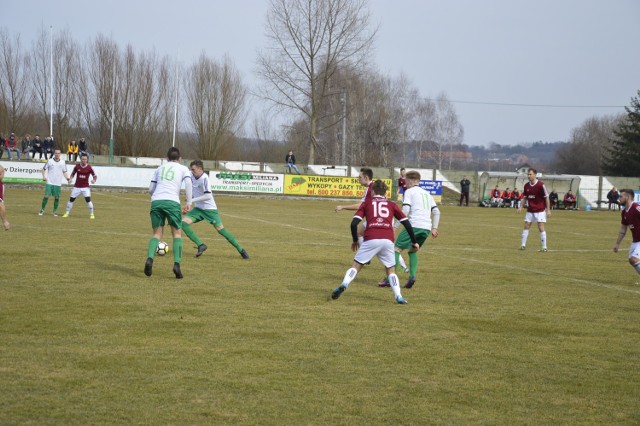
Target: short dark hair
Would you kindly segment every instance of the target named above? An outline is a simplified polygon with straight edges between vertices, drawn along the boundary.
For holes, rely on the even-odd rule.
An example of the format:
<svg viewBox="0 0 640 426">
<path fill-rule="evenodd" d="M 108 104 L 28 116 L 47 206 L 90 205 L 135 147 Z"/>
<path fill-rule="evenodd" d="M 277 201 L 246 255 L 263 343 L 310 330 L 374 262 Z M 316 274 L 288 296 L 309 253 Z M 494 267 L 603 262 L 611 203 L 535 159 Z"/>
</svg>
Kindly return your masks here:
<svg viewBox="0 0 640 426">
<path fill-rule="evenodd" d="M 360 169 L 360 171 L 361 173 L 369 178 L 369 180 L 373 180 L 373 173 L 372 169 L 364 167 Z"/>
<path fill-rule="evenodd" d="M 80 154 L 80 158 L 85 157 L 89 158 L 88 157 L 88 154 L 85 152 L 83 152 Z"/>
<path fill-rule="evenodd" d="M 627 189 L 622 189 L 618 192 L 623 193 L 625 193 L 631 197 L 635 197 L 635 192 L 631 189 L 625 188 Z"/>
<path fill-rule="evenodd" d="M 528 172 L 532 172 L 531 171 L 535 173 L 537 176 L 538 171 L 537 170 L 533 168 L 529 168 L 528 171 Z"/>
<path fill-rule="evenodd" d="M 388 186 L 381 180 L 377 180 L 373 183 L 372 188 L 372 190 L 374 194 L 379 195 L 385 195 L 388 189 Z"/>
<path fill-rule="evenodd" d="M 179 160 L 181 156 L 180 153 L 179 149 L 175 147 L 172 147 L 168 149 L 167 153 L 167 157 L 169 160 L 170 161 L 175 161 Z"/>
<path fill-rule="evenodd" d="M 202 160 L 194 160 L 190 162 L 190 167 L 196 166 L 196 167 L 204 169 L 204 166 Z"/>
</svg>

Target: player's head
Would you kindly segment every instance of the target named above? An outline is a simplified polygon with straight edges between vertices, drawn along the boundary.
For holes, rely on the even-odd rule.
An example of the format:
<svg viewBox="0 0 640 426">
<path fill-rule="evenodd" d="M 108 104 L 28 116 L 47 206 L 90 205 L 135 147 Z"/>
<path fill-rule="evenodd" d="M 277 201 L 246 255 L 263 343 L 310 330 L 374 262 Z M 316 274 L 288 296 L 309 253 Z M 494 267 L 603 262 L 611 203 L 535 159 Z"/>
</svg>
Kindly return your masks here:
<svg viewBox="0 0 640 426">
<path fill-rule="evenodd" d="M 633 190 L 629 189 L 625 188 L 627 189 L 622 189 L 619 191 L 620 193 L 619 203 L 622 205 L 625 205 L 634 200 L 635 194 Z"/>
<path fill-rule="evenodd" d="M 419 185 L 421 177 L 420 173 L 419 172 L 414 170 L 410 170 L 410 171 L 406 173 L 405 178 L 407 186 L 407 189 L 411 188 L 417 185 Z"/>
<path fill-rule="evenodd" d="M 190 164 L 190 169 L 194 177 L 197 179 L 204 173 L 204 166 L 202 161 L 200 160 L 193 160 Z"/>
<path fill-rule="evenodd" d="M 405 172 L 406 170 L 403 166 L 401 169 L 400 167 L 400 172 L 401 176 L 405 176 Z"/>
<path fill-rule="evenodd" d="M 364 167 L 360 169 L 359 179 L 361 184 L 365 185 L 372 181 L 373 179 L 373 173 L 372 169 Z"/>
<path fill-rule="evenodd" d="M 388 186 L 381 180 L 377 180 L 373 183 L 372 188 L 372 190 L 375 195 L 379 195 L 384 196 L 388 190 Z"/>
<path fill-rule="evenodd" d="M 60 159 L 61 151 L 60 149 L 55 149 L 54 152 L 54 158 L 57 162 Z"/>
<path fill-rule="evenodd" d="M 167 154 L 167 159 L 170 161 L 178 161 L 180 158 L 181 157 L 179 149 L 175 147 L 172 147 L 168 149 Z"/>
<path fill-rule="evenodd" d="M 88 161 L 88 157 L 87 153 L 83 152 L 80 156 L 81 164 L 86 165 Z"/>
<path fill-rule="evenodd" d="M 536 180 L 537 174 L 537 170 L 533 168 L 529 168 L 528 171 L 528 179 L 532 182 Z"/>
</svg>

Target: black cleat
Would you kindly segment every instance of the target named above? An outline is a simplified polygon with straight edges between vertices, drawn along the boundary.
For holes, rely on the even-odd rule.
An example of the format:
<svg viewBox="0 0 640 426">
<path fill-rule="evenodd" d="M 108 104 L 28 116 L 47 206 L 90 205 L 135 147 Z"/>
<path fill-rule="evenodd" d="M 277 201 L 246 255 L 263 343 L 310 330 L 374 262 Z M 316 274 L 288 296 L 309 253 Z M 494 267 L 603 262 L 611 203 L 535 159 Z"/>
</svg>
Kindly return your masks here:
<svg viewBox="0 0 640 426">
<path fill-rule="evenodd" d="M 247 260 L 249 259 L 249 256 L 247 252 L 243 249 L 240 253 L 240 254 L 242 258 L 242 259 Z"/>
<path fill-rule="evenodd" d="M 183 278 L 183 275 L 180 268 L 180 264 L 176 262 L 175 261 L 173 268 L 173 272 L 178 280 Z"/>
<path fill-rule="evenodd" d="M 200 257 L 207 249 L 208 248 L 206 244 L 203 243 L 198 246 L 198 250 L 196 256 L 196 257 Z"/>
<path fill-rule="evenodd" d="M 411 288 L 412 288 L 416 281 L 416 278 L 414 277 L 410 277 L 404 286 L 404 288 L 410 289 Z"/>
<path fill-rule="evenodd" d="M 150 256 L 145 262 L 144 272 L 146 276 L 151 276 L 152 274 L 153 260 Z"/>
</svg>

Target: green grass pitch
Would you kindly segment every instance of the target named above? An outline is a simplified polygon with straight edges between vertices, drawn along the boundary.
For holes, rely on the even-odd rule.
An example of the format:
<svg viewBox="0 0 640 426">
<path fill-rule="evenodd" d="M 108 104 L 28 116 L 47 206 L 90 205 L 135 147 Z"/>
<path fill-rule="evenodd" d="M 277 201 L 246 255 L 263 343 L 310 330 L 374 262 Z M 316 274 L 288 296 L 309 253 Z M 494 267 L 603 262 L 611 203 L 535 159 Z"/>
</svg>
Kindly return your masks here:
<svg viewBox="0 0 640 426">
<path fill-rule="evenodd" d="M 417 285 L 403 293 L 409 305 L 396 305 L 391 290 L 376 287 L 384 272 L 377 260 L 366 266 L 338 301 L 328 298 L 352 262 L 349 227 L 353 211 L 334 213 L 335 201 L 217 196 L 221 219 L 252 257 L 247 262 L 208 224 L 193 226 L 210 248 L 200 259 L 192 243 L 185 239 L 182 281 L 172 277 L 172 254 L 157 259 L 150 279 L 142 274 L 150 231 L 148 194 L 93 191 L 96 219 L 90 221 L 84 199 L 77 199 L 70 218 L 52 217 L 50 199 L 45 216 L 38 216 L 42 191 L 7 187 L 5 194 L 11 231 L 0 234 L 2 269 L 0 277 L 0 424 L 386 424 L 637 424 L 640 420 L 640 277 L 627 263 L 628 234 L 619 254 L 611 252 L 621 221 L 618 212 L 555 211 L 547 224 L 549 253 L 539 253 L 539 232 L 532 228 L 527 251 L 519 251 L 523 216 L 512 209 L 442 207 L 440 238 L 430 240 L 421 252 Z M 69 191 L 64 191 L 58 211 L 63 214 Z M 408 275 L 398 274 L 403 284 Z"/>
</svg>

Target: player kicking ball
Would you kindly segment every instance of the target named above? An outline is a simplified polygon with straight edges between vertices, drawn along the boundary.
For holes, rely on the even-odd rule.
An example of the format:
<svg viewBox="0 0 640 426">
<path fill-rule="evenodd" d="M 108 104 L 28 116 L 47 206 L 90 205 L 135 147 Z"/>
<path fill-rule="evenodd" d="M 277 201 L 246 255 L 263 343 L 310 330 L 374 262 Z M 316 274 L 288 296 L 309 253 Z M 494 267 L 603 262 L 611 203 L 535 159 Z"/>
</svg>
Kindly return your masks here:
<svg viewBox="0 0 640 426">
<path fill-rule="evenodd" d="M 408 304 L 401 294 L 398 277 L 395 273 L 394 236 L 393 219 L 397 219 L 405 228 L 411 240 L 413 247 L 416 251 L 420 248 L 409 221 L 397 204 L 386 199 L 385 195 L 388 189 L 387 185 L 382 180 L 377 180 L 372 185 L 373 196 L 361 205 L 354 216 L 351 225 L 351 231 L 353 242 L 351 246 L 352 250 L 356 252 L 352 266 L 346 273 L 340 286 L 333 290 L 331 298 L 335 300 L 339 298 L 353 280 L 364 265 L 371 261 L 376 255 L 385 267 L 388 279 L 396 300 L 397 304 Z M 364 234 L 364 241 L 360 247 L 358 240 L 357 229 L 358 225 L 364 218 L 368 219 Z"/>
</svg>

